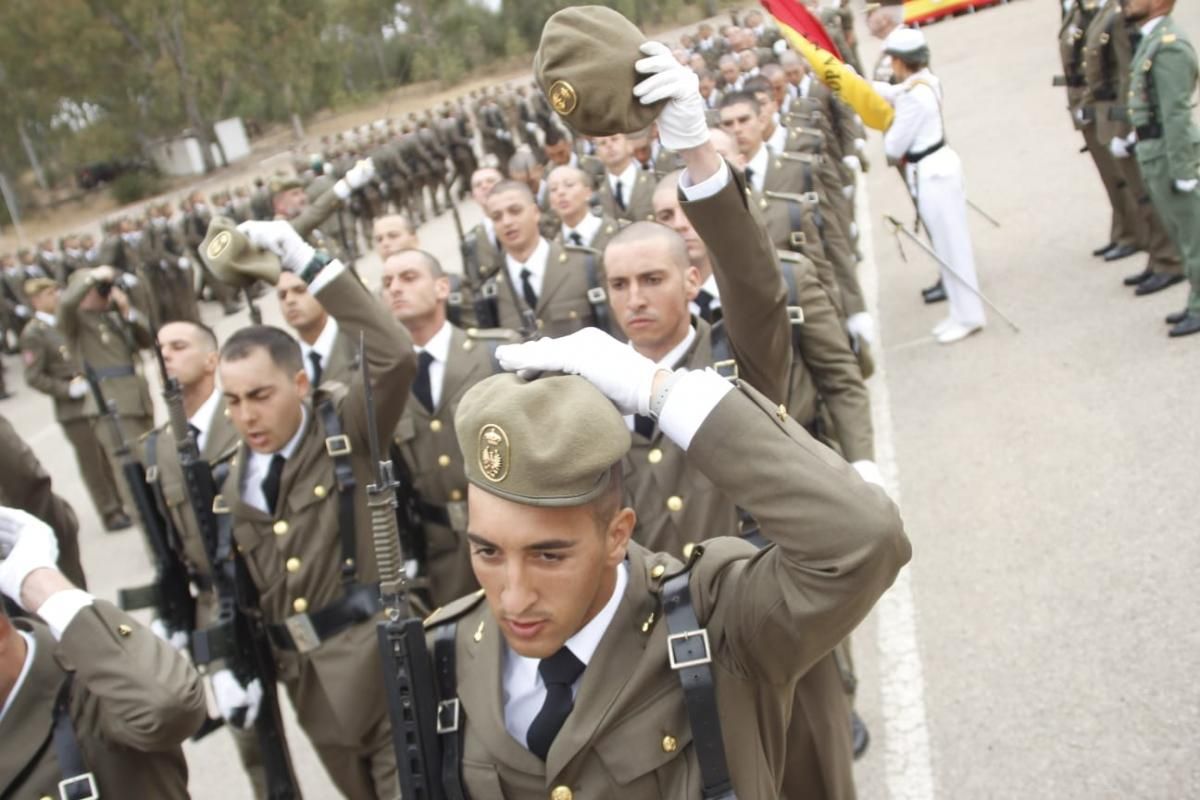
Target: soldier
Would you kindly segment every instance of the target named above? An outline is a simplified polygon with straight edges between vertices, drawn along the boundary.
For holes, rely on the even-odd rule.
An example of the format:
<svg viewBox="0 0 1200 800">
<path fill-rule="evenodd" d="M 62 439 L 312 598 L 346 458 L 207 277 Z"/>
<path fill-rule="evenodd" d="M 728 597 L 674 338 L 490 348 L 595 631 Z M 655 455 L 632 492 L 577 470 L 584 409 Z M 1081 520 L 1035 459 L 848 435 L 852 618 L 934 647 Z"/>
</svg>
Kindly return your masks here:
<svg viewBox="0 0 1200 800">
<path fill-rule="evenodd" d="M 83 246 L 80 235 L 71 234 L 63 238 L 63 259 L 62 266 L 63 275 L 60 282 L 64 285 L 68 282 L 71 275 L 76 271 L 90 266 L 86 256 L 87 248 Z"/>
<path fill-rule="evenodd" d="M 510 161 L 508 167 L 509 179 L 525 184 L 529 189 L 534 198 L 541 216 L 539 227 L 544 237 L 553 238 L 559 229 L 560 222 L 552 204 L 544 175 L 545 171 L 543 165 L 529 152 L 523 149 L 515 154 Z"/>
<path fill-rule="evenodd" d="M 540 212 L 527 185 L 513 181 L 504 181 L 493 188 L 487 197 L 487 210 L 504 250 L 504 264 L 479 292 L 482 296 L 491 298 L 495 313 L 490 315 L 502 327 L 529 334 L 561 335 L 591 324 L 607 330 L 609 314 L 598 255 L 594 250 L 549 242 L 539 232 Z"/>
<path fill-rule="evenodd" d="M 77 588 L 86 589 L 86 582 L 80 556 L 77 516 L 71 506 L 53 491 L 51 478 L 28 445 L 6 417 L 0 416 L 0 457 L 6 467 L 0 471 L 0 505 L 22 510 L 42 521 L 52 529 L 57 550 L 56 566 Z M 4 552 L 0 547 L 0 562 Z M 0 614 L 4 605 L 0 601 Z"/>
<path fill-rule="evenodd" d="M 696 42 L 696 49 L 704 59 L 705 63 L 710 70 L 715 69 L 719 58 L 728 51 L 728 46 L 725 40 L 716 34 L 710 24 L 702 23 L 697 27 Z"/>
<path fill-rule="evenodd" d="M 495 226 L 486 212 L 487 198 L 493 188 L 503 180 L 503 175 L 496 167 L 484 167 L 477 169 L 471 176 L 470 181 L 472 198 L 484 213 L 480 222 L 470 231 L 466 233 L 463 244 L 463 273 L 473 292 L 478 292 L 484 281 L 495 273 L 503 262 L 503 246 L 498 237 Z"/>
<path fill-rule="evenodd" d="M 509 331 L 466 331 L 447 322 L 446 302 L 452 286 L 436 258 L 421 250 L 406 250 L 385 260 L 381 277 L 382 297 L 392 314 L 411 334 L 418 359 L 417 375 L 394 436 L 413 491 L 417 494 L 422 526 L 422 572 L 428 579 L 430 596 L 435 607 L 444 605 L 479 588 L 470 569 L 467 544 L 466 479 L 454 429 L 454 416 L 460 400 L 469 388 L 495 371 L 493 352 L 497 344 L 517 339 Z"/>
<path fill-rule="evenodd" d="M 170 207 L 166 204 L 150 209 L 149 223 L 146 233 L 149 239 L 150 261 L 148 271 L 155 275 L 157 283 L 162 287 L 162 316 L 156 319 L 157 323 L 178 320 L 200 321 L 199 312 L 194 288 L 195 282 L 192 270 L 192 261 L 186 254 L 186 246 L 181 235 L 174 230 L 170 223 Z"/>
<path fill-rule="evenodd" d="M 121 495 L 112 467 L 95 433 L 95 408 L 89 413 L 87 398 L 89 391 L 77 353 L 70 348 L 59 326 L 57 316 L 61 290 L 48 278 L 26 282 L 35 316 L 22 334 L 21 344 L 26 384 L 53 398 L 56 419 L 74 450 L 79 469 L 94 506 L 107 531 L 128 529 L 132 524 L 122 505 Z M 68 573 L 73 581 L 82 586 L 76 575 Z"/>
<path fill-rule="evenodd" d="M 17 341 L 26 324 L 31 320 L 33 313 L 28 300 L 24 293 L 24 283 L 31 279 L 20 266 L 15 263 L 10 255 L 5 254 L 0 260 L 3 265 L 0 283 L 0 289 L 3 293 L 4 305 L 4 324 L 5 332 L 4 351 L 10 353 L 15 352 L 17 348 Z"/>
<path fill-rule="evenodd" d="M 606 173 L 598 188 L 601 206 L 604 214 L 610 217 L 628 222 L 653 218 L 652 196 L 655 181 L 652 173 L 641 170 L 633 157 L 629 139 L 623 133 L 610 136 L 596 138 L 597 156 L 604 165 Z"/>
<path fill-rule="evenodd" d="M 232 516 L 234 536 L 258 591 L 280 677 L 296 709 L 299 721 L 340 792 L 352 799 L 397 797 L 398 787 L 386 705 L 382 704 L 383 678 L 377 658 L 375 624 L 381 609 L 365 490 L 377 465 L 371 461 L 363 394 L 367 389 L 357 375 L 341 386 L 326 381 L 309 401 L 311 387 L 298 346 L 283 330 L 253 325 L 234 334 L 221 349 L 219 371 L 225 401 L 241 439 L 234 470 L 223 486 L 221 507 Z M 209 267 L 229 281 L 277 280 L 279 266 L 253 248 L 271 249 L 287 269 L 309 284 L 310 291 L 346 331 L 362 332 L 374 394 L 379 447 L 385 450 L 400 416 L 416 368 L 410 338 L 345 266 L 308 246 L 291 226 L 280 222 L 246 222 L 237 230 L 214 231 L 212 237 L 229 237 L 226 246 L 208 249 Z"/>
<path fill-rule="evenodd" d="M 419 248 L 419 239 L 407 216 L 400 214 L 389 214 L 375 219 L 373 232 L 375 248 L 380 258 L 384 260 L 403 250 Z"/>
<path fill-rule="evenodd" d="M 182 233 L 190 260 L 198 264 L 198 250 L 205 237 L 212 216 L 201 192 L 192 192 L 185 204 L 181 221 Z M 210 289 L 213 299 L 221 304 L 224 315 L 228 316 L 237 312 L 240 308 L 236 295 L 231 289 L 213 278 L 207 270 L 200 269 L 198 293 L 202 294 L 206 286 Z"/>
<path fill-rule="evenodd" d="M 270 190 L 262 177 L 256 177 L 254 181 L 254 190 L 251 196 L 251 218 L 261 221 L 272 219 L 273 215 Z"/>
<path fill-rule="evenodd" d="M 457 113 L 452 105 L 447 104 L 442 107 L 441 118 L 437 125 L 455 170 L 455 176 L 459 183 L 458 196 L 460 201 L 466 197 L 469 192 L 469 178 L 477 167 L 469 120 L 465 114 Z"/>
<path fill-rule="evenodd" d="M 55 247 L 52 239 L 47 238 L 39 242 L 38 249 L 35 260 L 47 276 L 61 283 L 65 283 L 62 264 L 63 256 L 60 250 Z"/>
<path fill-rule="evenodd" d="M 314 389 L 327 380 L 347 385 L 358 367 L 357 342 L 349 335 L 341 331 L 336 319 L 332 317 L 310 291 L 308 284 L 292 273 L 283 273 L 275 286 L 282 316 L 298 338 L 305 370 Z"/>
<path fill-rule="evenodd" d="M 560 222 L 559 230 L 554 233 L 554 241 L 579 247 L 587 247 L 602 253 L 608 243 L 622 225 L 614 218 L 593 213 L 588 203 L 593 193 L 593 185 L 590 176 L 581 169 L 569 166 L 561 166 L 553 169 L 547 181 L 551 203 Z"/>
<path fill-rule="evenodd" d="M 1200 193 L 1196 190 L 1200 177 L 1200 134 L 1190 113 L 1190 102 L 1196 90 L 1198 69 L 1195 48 L 1169 14 L 1174 8 L 1174 0 L 1124 0 L 1124 14 L 1129 23 L 1140 26 L 1141 40 L 1133 57 L 1129 101 L 1130 122 L 1134 128 L 1137 160 L 1151 199 L 1183 259 L 1184 269 L 1191 285 L 1186 309 L 1167 316 L 1171 337 L 1180 337 L 1200 332 L 1200 232 L 1196 229 L 1200 215 Z"/>
<path fill-rule="evenodd" d="M 119 275 L 111 265 L 77 273 L 61 299 L 58 314 L 58 326 L 70 350 L 86 368 L 93 370 L 107 402 L 115 405 L 123 436 L 127 442 L 133 441 L 152 429 L 154 412 L 146 381 L 141 371 L 140 351 L 154 344 L 144 313 L 132 304 L 126 291 L 130 285 L 129 277 Z M 93 422 L 95 432 L 105 451 L 115 476 L 121 473 L 117 452 L 119 444 L 110 424 L 98 415 Z M 118 481 L 124 506 L 128 510 L 136 509 L 125 481 Z M 92 406 L 91 410 L 100 415 L 102 410 Z"/>
<path fill-rule="evenodd" d="M 75 587 L 55 566 L 57 551 L 51 529 L 29 515 L 11 508 L 0 510 L 0 550 L 8 554 L 0 563 L 0 592 L 40 619 L 10 619 L 0 603 L 0 733 L 6 745 L 0 750 L 0 789 L 6 797 L 150 797 L 174 800 L 188 797 L 187 770 L 180 743 L 198 730 L 205 717 L 205 699 L 199 678 L 187 659 L 129 615 Z"/>
</svg>

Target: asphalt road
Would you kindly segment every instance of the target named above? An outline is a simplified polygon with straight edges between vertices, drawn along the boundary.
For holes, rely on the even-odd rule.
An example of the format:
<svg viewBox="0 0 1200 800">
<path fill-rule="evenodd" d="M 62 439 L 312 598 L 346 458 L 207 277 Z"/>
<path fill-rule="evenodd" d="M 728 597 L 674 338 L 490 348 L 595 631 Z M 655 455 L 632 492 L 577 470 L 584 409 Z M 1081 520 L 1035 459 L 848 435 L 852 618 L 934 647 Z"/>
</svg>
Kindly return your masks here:
<svg viewBox="0 0 1200 800">
<path fill-rule="evenodd" d="M 1142 267 L 1142 256 L 1106 265 L 1088 254 L 1108 238 L 1107 200 L 1050 78 L 1060 71 L 1055 40 L 1059 21 L 1055 3 L 1026 0 L 929 27 L 935 69 L 945 83 L 948 138 L 966 163 L 971 197 L 1003 224 L 997 229 L 976 215 L 971 222 L 982 288 L 1023 330 L 1015 335 L 993 313 L 986 331 L 953 347 L 939 347 L 928 334 L 945 309 L 921 305 L 918 290 L 934 280 L 934 264 L 909 245 L 905 264 L 880 216 L 886 212 L 911 220 L 911 205 L 895 172 L 884 168 L 878 135 L 872 135 L 873 169 L 861 179 L 862 273 L 881 331 L 880 373 L 871 382 L 880 461 L 914 542 L 914 561 L 856 635 L 860 710 L 874 734 L 871 749 L 857 767 L 860 798 L 1184 798 L 1200 796 L 1200 700 L 1193 674 L 1200 661 L 1194 577 L 1200 570 L 1196 500 L 1200 482 L 1200 442 L 1195 399 L 1200 392 L 1200 337 L 1168 342 L 1161 317 L 1184 306 L 1184 287 L 1136 300 L 1119 280 Z M 150 576 L 142 545 L 136 533 L 104 534 L 79 479 L 71 450 L 55 424 L 49 400 L 22 385 L 19 358 L 4 358 L 10 387 L 18 392 L 0 408 L 27 437 L 82 521 L 83 559 L 95 592 L 105 598 Z M 200 800 L 242 800 L 250 796 L 229 737 L 220 732 L 187 747 L 193 796 Z M 306 798 L 337 797 L 306 741 L 293 724 L 290 739 Z M 452 222 L 445 214 L 421 230 L 422 242 L 452 268 L 458 264 Z M 1177 19 L 1200 37 L 1200 7 L 1182 3 Z M 205 309 L 222 337 L 247 321 Z M 368 282 L 378 275 L 378 258 L 369 254 L 359 266 Z M 273 298 L 261 303 L 267 322 L 280 319 Z M 479 212 L 469 202 L 462 207 L 464 224 L 473 225 Z M 877 43 L 862 43 L 864 61 L 873 62 Z"/>
</svg>

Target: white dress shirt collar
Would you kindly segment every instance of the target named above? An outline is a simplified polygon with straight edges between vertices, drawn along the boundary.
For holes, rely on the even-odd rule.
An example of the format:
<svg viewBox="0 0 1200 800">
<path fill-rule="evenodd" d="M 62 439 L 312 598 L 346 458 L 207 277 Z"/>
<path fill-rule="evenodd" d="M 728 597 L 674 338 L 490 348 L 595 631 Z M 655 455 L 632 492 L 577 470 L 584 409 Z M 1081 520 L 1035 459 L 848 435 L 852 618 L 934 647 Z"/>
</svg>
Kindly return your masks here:
<svg viewBox="0 0 1200 800">
<path fill-rule="evenodd" d="M 1143 37 L 1150 35 L 1162 22 L 1165 18 L 1165 15 L 1157 17 L 1146 22 L 1141 27 L 1141 33 Z"/>
<path fill-rule="evenodd" d="M 271 462 L 275 453 L 260 453 L 251 451 L 243 477 L 242 498 L 245 503 L 265 513 L 270 513 L 261 485 L 268 474 Z M 306 430 L 309 419 L 309 413 L 306 405 L 302 405 L 302 418 L 298 429 L 286 445 L 277 452 L 286 459 L 290 458 L 298 446 Z"/>
<path fill-rule="evenodd" d="M 776 123 L 773 134 L 765 141 L 772 154 L 781 154 L 785 151 L 788 134 L 788 130 L 781 124 Z"/>
<path fill-rule="evenodd" d="M 220 400 L 220 393 L 215 386 L 210 395 L 192 416 L 188 417 L 188 423 L 198 429 L 197 446 L 200 451 L 204 450 L 215 416 Z"/>
<path fill-rule="evenodd" d="M 564 222 L 562 226 L 563 243 L 574 244 L 570 238 L 571 232 L 578 232 L 581 238 L 583 246 L 589 246 L 599 231 L 602 224 L 602 219 L 589 211 L 573 229 Z"/>
<path fill-rule="evenodd" d="M 17 633 L 24 638 L 26 645 L 26 652 L 23 666 L 3 705 L 0 709 L 0 724 L 18 696 L 23 685 L 33 665 L 36 649 L 36 640 L 32 635 L 16 628 Z"/>
<path fill-rule="evenodd" d="M 310 379 L 314 377 L 309 353 L 316 351 L 320 356 L 322 369 L 327 369 L 330 355 L 339 332 L 339 327 L 337 322 L 332 316 L 328 316 L 325 326 L 313 344 L 309 345 L 301 340 L 300 345 L 304 361 L 304 367 Z"/>
<path fill-rule="evenodd" d="M 530 283 L 540 299 L 549 253 L 549 242 L 543 237 L 539 237 L 538 245 L 525 263 L 517 261 L 511 254 L 506 254 L 506 262 L 510 279 L 519 292 L 522 285 L 520 274 L 523 268 L 527 269 L 531 272 Z"/>
<path fill-rule="evenodd" d="M 434 410 L 439 407 L 441 399 L 447 360 L 449 355 L 452 332 L 452 326 L 445 321 L 436 334 L 422 347 L 413 346 L 416 353 L 429 352 L 433 359 L 430 365 L 429 370 L 431 397 Z"/>
<path fill-rule="evenodd" d="M 50 327 L 56 327 L 56 317 L 41 311 L 35 311 L 35 317 Z"/>
<path fill-rule="evenodd" d="M 766 174 L 769 167 L 771 153 L 765 142 L 753 157 L 747 162 L 747 169 L 752 171 L 751 176 L 751 187 L 757 192 L 762 192 Z"/>
<path fill-rule="evenodd" d="M 489 241 L 494 248 L 500 249 L 494 225 L 490 217 L 484 216 L 481 223 L 484 227 L 485 233 Z"/>
<path fill-rule="evenodd" d="M 632 194 L 636 179 L 640 168 L 636 159 L 631 159 L 624 171 L 618 175 L 608 174 L 609 183 L 615 198 L 617 182 L 622 185 L 622 198 L 627 206 L 631 203 Z"/>
<path fill-rule="evenodd" d="M 797 87 L 797 95 L 801 97 L 808 97 L 812 84 L 813 77 L 806 73 L 801 79 Z"/>
</svg>

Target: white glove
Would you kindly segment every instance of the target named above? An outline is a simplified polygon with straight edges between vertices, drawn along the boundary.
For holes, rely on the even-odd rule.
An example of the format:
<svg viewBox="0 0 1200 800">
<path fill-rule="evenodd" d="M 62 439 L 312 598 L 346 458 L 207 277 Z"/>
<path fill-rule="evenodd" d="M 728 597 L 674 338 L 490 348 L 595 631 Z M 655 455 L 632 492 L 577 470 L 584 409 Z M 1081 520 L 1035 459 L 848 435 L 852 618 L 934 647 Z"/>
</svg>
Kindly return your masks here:
<svg viewBox="0 0 1200 800">
<path fill-rule="evenodd" d="M 182 652 L 186 650 L 189 644 L 189 636 L 187 632 L 181 631 L 171 631 L 160 618 L 153 618 L 150 623 L 150 629 L 157 637 L 168 643 L 177 651 Z"/>
<path fill-rule="evenodd" d="M 181 270 L 187 270 L 190 266 L 190 260 L 186 257 L 180 257 L 177 261 L 177 267 Z"/>
<path fill-rule="evenodd" d="M 528 122 L 524 125 L 526 132 L 533 134 L 539 130 L 539 126 L 533 122 Z"/>
<path fill-rule="evenodd" d="M 258 715 L 263 695 L 262 687 L 257 677 L 243 687 L 229 669 L 222 669 L 212 675 L 212 685 L 219 712 L 228 723 L 244 730 L 251 729 Z"/>
<path fill-rule="evenodd" d="M 853 140 L 853 144 L 856 151 L 861 152 L 865 151 L 866 145 L 866 140 L 862 138 L 857 138 Z"/>
<path fill-rule="evenodd" d="M 875 344 L 875 328 L 872 317 L 866 312 L 858 312 L 849 316 L 846 321 L 846 328 L 848 333 L 871 344 Z"/>
<path fill-rule="evenodd" d="M 511 134 L 506 130 L 501 130 L 496 133 L 496 137 L 504 141 L 508 141 L 511 140 Z"/>
<path fill-rule="evenodd" d="M 414 559 L 405 560 L 405 574 L 409 580 L 416 580 L 420 575 L 420 564 L 418 560 Z"/>
<path fill-rule="evenodd" d="M 1074 118 L 1077 123 L 1082 124 L 1084 123 L 1083 111 L 1082 107 L 1076 109 L 1073 113 Z"/>
<path fill-rule="evenodd" d="M 653 382 L 658 369 L 654 362 L 599 329 L 589 327 L 560 338 L 545 338 L 526 343 L 500 346 L 495 352 L 500 364 L 506 370 L 556 371 L 579 375 L 590 382 L 616 405 L 623 414 L 648 414 Z"/>
<path fill-rule="evenodd" d="M 710 134 L 706 121 L 705 106 L 698 89 L 698 76 L 688 67 L 679 64 L 669 48 L 661 42 L 647 41 L 639 49 L 649 57 L 638 60 L 634 66 L 637 71 L 649 76 L 634 86 L 633 93 L 645 105 L 652 105 L 663 100 L 668 100 L 658 119 L 659 137 L 663 147 L 669 150 L 681 151 L 697 147 L 708 142 Z"/>
<path fill-rule="evenodd" d="M 30 311 L 28 307 L 22 304 L 19 304 L 15 307 L 14 312 L 18 316 L 22 318 L 27 318 L 31 316 Z"/>
<path fill-rule="evenodd" d="M 861 460 L 852 462 L 851 466 L 856 470 L 864 481 L 886 489 L 884 484 L 882 475 L 876 463 L 869 460 Z"/>
<path fill-rule="evenodd" d="M 88 393 L 89 389 L 86 379 L 82 376 L 75 376 L 70 382 L 68 388 L 68 395 L 71 399 L 76 400 L 83 398 Z"/>
<path fill-rule="evenodd" d="M 862 164 L 860 159 L 855 155 L 845 155 L 842 160 L 844 164 L 856 172 L 862 172 Z"/>
<path fill-rule="evenodd" d="M 1193 192 L 1200 183 L 1200 180 L 1196 179 L 1190 179 L 1184 180 L 1176 179 L 1174 182 L 1174 187 L 1177 192 L 1187 194 Z"/>
<path fill-rule="evenodd" d="M 19 603 L 21 587 L 30 573 L 42 568 L 57 570 L 58 544 L 50 527 L 39 519 L 19 509 L 0 506 L 0 581 L 0 593 Z"/>
<path fill-rule="evenodd" d="M 842 193 L 845 198 L 849 199 L 853 196 L 855 188 L 853 184 L 849 184 L 842 187 Z"/>
<path fill-rule="evenodd" d="M 312 259 L 315 251 L 286 220 L 274 220 L 270 221 L 248 221 L 238 224 L 237 229 L 245 235 L 255 247 L 270 251 L 279 257 L 283 268 L 296 272 L 302 271 Z"/>
<path fill-rule="evenodd" d="M 783 53 L 789 49 L 788 43 L 782 37 L 773 43 L 772 48 L 776 55 L 781 57 Z"/>
<path fill-rule="evenodd" d="M 1126 140 L 1120 137 L 1113 137 L 1109 145 L 1110 151 L 1115 158 L 1120 159 L 1128 158 L 1130 154 Z"/>
</svg>

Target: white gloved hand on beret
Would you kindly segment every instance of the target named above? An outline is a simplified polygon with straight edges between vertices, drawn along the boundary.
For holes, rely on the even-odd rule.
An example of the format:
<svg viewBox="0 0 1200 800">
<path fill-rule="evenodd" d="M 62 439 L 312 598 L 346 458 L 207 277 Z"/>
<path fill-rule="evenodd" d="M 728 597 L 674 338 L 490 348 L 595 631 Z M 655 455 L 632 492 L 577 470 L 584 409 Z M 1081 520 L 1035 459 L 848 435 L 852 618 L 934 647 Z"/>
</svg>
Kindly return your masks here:
<svg viewBox="0 0 1200 800">
<path fill-rule="evenodd" d="M 698 147 L 708 142 L 710 135 L 706 119 L 705 106 L 698 89 L 698 76 L 690 68 L 680 64 L 666 45 L 655 41 L 647 41 L 639 48 L 648 57 L 637 60 L 635 67 L 638 72 L 648 76 L 635 85 L 633 93 L 644 105 L 653 105 L 663 100 L 668 100 L 657 121 L 661 144 L 669 150 L 680 151 Z"/>
<path fill-rule="evenodd" d="M 247 237 L 252 245 L 260 249 L 269 251 L 279 257 L 282 267 L 293 272 L 301 272 L 313 258 L 315 251 L 286 220 L 273 220 L 271 221 L 248 221 L 238 224 L 237 229 Z"/>
<path fill-rule="evenodd" d="M 58 545 L 52 530 L 46 523 L 22 510 L 8 507 L 0 507 L 0 592 L 19 604 L 22 585 L 29 574 L 39 569 L 57 570 Z"/>
</svg>

